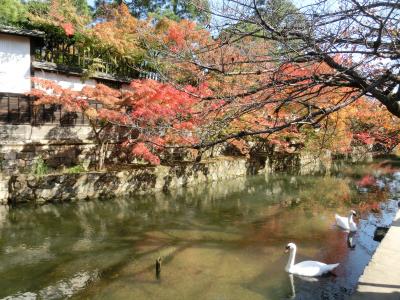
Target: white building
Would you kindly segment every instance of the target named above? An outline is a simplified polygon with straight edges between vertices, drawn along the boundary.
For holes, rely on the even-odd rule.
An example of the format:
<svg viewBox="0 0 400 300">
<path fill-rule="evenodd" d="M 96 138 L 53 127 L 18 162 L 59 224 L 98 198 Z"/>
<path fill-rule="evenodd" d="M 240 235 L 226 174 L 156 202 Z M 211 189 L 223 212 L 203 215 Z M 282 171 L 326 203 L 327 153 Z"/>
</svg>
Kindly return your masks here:
<svg viewBox="0 0 400 300">
<path fill-rule="evenodd" d="M 19 29 L 8 27 L 0 27 L 0 124 L 33 124 L 56 123 L 60 121 L 62 116 L 61 107 L 55 107 L 43 109 L 43 113 L 32 115 L 32 100 L 27 96 L 33 87 L 32 77 L 41 78 L 51 80 L 65 88 L 70 88 L 74 90 L 80 90 L 86 85 L 93 86 L 98 83 L 103 83 L 115 87 L 119 87 L 130 82 L 131 78 L 123 78 L 114 76 L 104 72 L 95 72 L 92 77 L 82 82 L 82 75 L 85 69 L 64 62 L 64 57 L 69 55 L 74 58 L 75 50 L 60 54 L 59 48 L 53 49 L 46 48 L 46 37 L 44 32 L 33 30 Z M 85 119 L 73 121 L 70 125 L 84 124 Z M 44 114 L 50 114 L 47 118 Z M 40 122 L 37 122 L 39 116 Z"/>
<path fill-rule="evenodd" d="M 31 87 L 31 39 L 35 37 L 39 37 L 41 33 L 30 32 L 19 30 L 10 31 L 0 29 L 0 92 L 5 93 L 25 93 L 30 91 Z"/>
<path fill-rule="evenodd" d="M 0 172 L 13 173 L 21 170 L 30 171 L 37 156 L 41 156 L 49 167 L 70 166 L 93 158 L 95 144 L 89 122 L 83 114 L 66 111 L 58 104 L 34 106 L 34 99 L 28 95 L 33 87 L 32 77 L 42 78 L 54 81 L 65 88 L 80 90 L 87 84 L 93 86 L 97 83 L 103 83 L 115 88 L 120 88 L 135 78 L 144 78 L 159 79 L 157 73 L 147 72 L 139 73 L 131 66 L 122 61 L 116 62 L 112 61 L 107 56 L 101 57 L 101 52 L 93 53 L 64 41 L 53 41 L 42 32 L 4 27 L 0 27 Z M 93 61 L 97 60 L 102 57 L 100 65 L 88 80 L 82 81 L 82 76 L 89 67 L 93 67 Z M 91 103 L 97 107 L 99 103 Z M 90 50 L 96 52 L 97 48 Z"/>
</svg>

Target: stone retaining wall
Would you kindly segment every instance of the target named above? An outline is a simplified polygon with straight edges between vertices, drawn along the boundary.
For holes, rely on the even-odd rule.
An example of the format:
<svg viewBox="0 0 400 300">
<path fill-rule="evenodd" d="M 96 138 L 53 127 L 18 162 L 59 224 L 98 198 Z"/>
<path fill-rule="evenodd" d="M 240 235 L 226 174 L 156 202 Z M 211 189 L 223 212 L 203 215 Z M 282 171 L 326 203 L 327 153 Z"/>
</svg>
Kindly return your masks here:
<svg viewBox="0 0 400 300">
<path fill-rule="evenodd" d="M 27 202 L 41 204 L 49 202 L 56 202 L 86 200 L 98 198 L 110 198 L 138 193 L 172 189 L 181 186 L 191 185 L 203 182 L 222 180 L 247 175 L 247 161 L 242 159 L 225 158 L 196 164 L 182 164 L 175 166 L 140 167 L 134 169 L 116 172 L 91 172 L 76 174 L 53 174 L 40 177 L 22 174 L 5 177 L 0 182 L 0 188 L 8 186 L 5 193 L 1 193 L 0 199 L 2 203 L 15 204 Z"/>
<path fill-rule="evenodd" d="M 206 161 L 199 163 L 192 163 L 195 153 L 180 151 L 172 151 L 164 154 L 163 161 L 171 161 L 171 166 L 162 166 L 154 167 L 136 166 L 129 170 L 117 172 L 88 172 L 77 174 L 64 174 L 60 171 L 64 168 L 79 165 L 86 167 L 95 163 L 94 145 L 90 135 L 91 131 L 89 126 L 64 127 L 53 125 L 32 126 L 28 125 L 0 125 L 0 204 L 15 204 L 27 202 L 40 204 L 50 202 L 75 201 L 86 199 L 119 197 L 132 194 L 172 189 L 181 186 L 187 186 L 205 182 L 224 180 L 249 174 L 263 173 L 267 174 L 282 171 L 286 171 L 302 174 L 314 172 L 327 172 L 330 168 L 329 163 L 330 153 L 327 154 L 327 161 L 304 153 L 284 153 L 276 151 L 273 147 L 266 145 L 255 147 L 256 151 L 250 153 L 249 157 L 245 157 L 227 145 L 219 145 L 205 152 L 202 157 Z M 37 158 L 42 158 L 43 163 L 53 174 L 38 177 L 31 175 Z"/>
<path fill-rule="evenodd" d="M 95 144 L 90 126 L 64 126 L 47 124 L 38 126 L 24 125 L 10 125 L 0 124 L 0 173 L 9 175 L 13 175 L 31 172 L 37 159 L 41 158 L 46 166 L 54 170 L 66 168 L 78 165 L 87 166 L 97 164 L 97 159 L 93 152 L 99 146 Z M 191 151 L 179 149 L 171 149 L 163 154 L 163 160 L 171 161 L 178 160 L 195 160 Z M 110 161 L 125 163 L 128 161 L 132 163 L 136 161 L 131 157 L 127 157 L 126 153 L 111 143 L 108 150 L 107 156 Z M 225 149 L 225 145 L 219 145 L 208 150 L 203 154 L 203 158 L 207 158 L 220 156 Z"/>
<path fill-rule="evenodd" d="M 31 171 L 33 164 L 38 157 L 43 158 L 47 166 L 55 168 L 60 167 L 69 167 L 88 160 L 92 160 L 92 150 L 95 146 L 91 138 L 91 128 L 88 126 L 78 126 L 72 127 L 56 125 L 43 125 L 39 126 L 23 125 L 10 125 L 0 124 L 0 171 L 4 174 L 10 174 L 25 173 Z"/>
<path fill-rule="evenodd" d="M 45 163 L 47 167 L 56 169 L 57 168 L 65 168 L 80 164 L 84 165 L 88 165 L 95 160 L 95 156 L 93 154 L 94 144 L 81 142 L 77 143 L 70 142 L 68 143 L 42 143 L 20 144 L 16 144 L 0 145 L 0 171 L 5 174 L 12 175 L 10 174 L 30 173 L 36 160 L 40 157 Z"/>
<path fill-rule="evenodd" d="M 98 198 L 110 198 L 134 194 L 173 189 L 182 186 L 188 186 L 206 182 L 220 181 L 251 174 L 262 173 L 268 174 L 278 171 L 287 171 L 299 174 L 315 172 L 324 172 L 329 168 L 319 159 L 315 159 L 297 154 L 287 154 L 286 159 L 269 157 L 263 161 L 238 157 L 220 157 L 216 159 L 212 159 L 199 163 L 182 163 L 172 166 L 147 167 L 143 166 L 117 172 L 88 172 L 76 174 L 51 174 L 39 177 L 32 175 L 20 174 L 0 177 L 0 203 L 13 205 L 26 202 L 40 204 L 51 202 L 56 202 L 86 200 Z"/>
<path fill-rule="evenodd" d="M 8 203 L 9 193 L 9 177 L 1 176 L 0 174 L 0 204 L 6 204 Z"/>
</svg>

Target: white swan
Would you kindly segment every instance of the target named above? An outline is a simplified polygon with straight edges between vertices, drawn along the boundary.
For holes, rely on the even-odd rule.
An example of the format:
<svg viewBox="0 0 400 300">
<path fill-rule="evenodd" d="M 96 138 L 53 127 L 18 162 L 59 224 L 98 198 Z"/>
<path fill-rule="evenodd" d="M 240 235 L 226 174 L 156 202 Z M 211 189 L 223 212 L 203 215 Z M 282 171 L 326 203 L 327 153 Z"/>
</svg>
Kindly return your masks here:
<svg viewBox="0 0 400 300">
<path fill-rule="evenodd" d="M 335 213 L 336 225 L 343 229 L 350 231 L 357 231 L 357 225 L 354 221 L 352 216 L 356 216 L 356 212 L 353 210 L 351 210 L 349 215 L 346 219 L 346 217 L 342 217 Z"/>
<path fill-rule="evenodd" d="M 339 265 L 339 263 L 333 264 L 326 264 L 321 262 L 315 261 L 304 261 L 297 264 L 294 264 L 297 246 L 293 243 L 289 243 L 286 247 L 285 253 L 286 252 L 290 251 L 290 254 L 288 262 L 284 270 L 292 274 L 303 276 L 320 276 L 331 271 Z"/>
</svg>

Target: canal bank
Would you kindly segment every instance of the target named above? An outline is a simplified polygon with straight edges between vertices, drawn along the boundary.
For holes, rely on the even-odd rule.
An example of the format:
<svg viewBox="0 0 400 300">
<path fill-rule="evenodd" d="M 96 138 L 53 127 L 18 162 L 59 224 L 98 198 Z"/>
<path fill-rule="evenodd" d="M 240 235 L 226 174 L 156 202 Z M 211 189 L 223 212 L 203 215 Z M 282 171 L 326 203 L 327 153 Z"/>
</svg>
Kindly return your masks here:
<svg viewBox="0 0 400 300">
<path fill-rule="evenodd" d="M 194 162 L 177 162 L 171 165 L 149 166 L 144 165 L 130 166 L 126 169 L 117 171 L 109 170 L 101 172 L 94 171 L 66 173 L 54 173 L 39 175 L 17 173 L 8 176 L 0 174 L 0 204 L 9 205 L 14 205 L 22 203 L 43 204 L 48 203 L 72 202 L 81 200 L 104 199 L 109 199 L 151 192 L 168 191 L 180 187 L 192 186 L 203 183 L 216 182 L 254 174 L 271 174 L 284 171 L 293 174 L 303 174 L 326 173 L 330 172 L 332 161 L 330 153 L 316 157 L 306 153 L 271 153 L 260 155 L 250 159 L 244 157 L 224 156 L 208 159 L 198 163 Z"/>
<path fill-rule="evenodd" d="M 400 211 L 399 209 L 389 230 L 376 251 L 367 267 L 366 267 L 362 276 L 360 277 L 356 293 L 354 295 L 351 299 L 356 300 L 366 299 L 371 300 L 377 299 L 382 300 L 400 300 L 400 270 L 399 266 L 400 258 Z"/>
</svg>

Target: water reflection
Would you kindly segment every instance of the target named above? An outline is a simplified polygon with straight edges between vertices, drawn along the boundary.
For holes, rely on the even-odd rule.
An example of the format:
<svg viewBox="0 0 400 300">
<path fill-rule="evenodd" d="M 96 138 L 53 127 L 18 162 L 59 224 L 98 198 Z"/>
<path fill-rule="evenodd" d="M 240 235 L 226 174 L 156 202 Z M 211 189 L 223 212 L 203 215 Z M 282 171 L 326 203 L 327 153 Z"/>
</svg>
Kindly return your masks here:
<svg viewBox="0 0 400 300">
<path fill-rule="evenodd" d="M 296 295 L 295 287 L 294 282 L 294 276 L 293 274 L 289 274 L 289 278 L 291 290 L 291 294 L 289 298 L 287 299 L 295 299 Z"/>
<path fill-rule="evenodd" d="M 347 235 L 347 244 L 348 248 L 353 250 L 354 248 L 355 250 L 356 245 L 354 239 L 354 235 L 355 237 L 356 232 L 349 232 Z"/>
<path fill-rule="evenodd" d="M 288 296 L 299 299 L 338 299 L 351 294 L 361 273 L 378 245 L 372 238 L 376 227 L 389 224 L 397 208 L 397 201 L 391 200 L 400 195 L 400 175 L 392 176 L 381 174 L 379 187 L 360 191 L 354 183 L 361 177 L 347 169 L 332 176 L 259 176 L 236 179 L 221 183 L 211 183 L 173 191 L 168 194 L 162 193 L 112 201 L 99 201 L 9 209 L 0 206 L 0 296 L 9 299 L 24 297 L 62 299 L 69 297 L 77 299 L 208 299 L 216 298 L 239 299 L 281 299 Z M 301 245 L 299 260 L 319 260 L 327 263 L 340 262 L 335 277 L 325 277 L 311 283 L 295 276 L 288 280 L 283 269 L 287 258 L 281 251 L 289 240 Z M 351 236 L 333 226 L 335 212 L 345 213 L 359 205 L 364 210 L 358 232 Z M 368 204 L 377 200 L 382 201 L 376 214 L 368 213 Z M 162 256 L 162 270 L 158 279 L 155 275 L 155 260 Z"/>
<path fill-rule="evenodd" d="M 290 274 L 288 273 L 291 290 L 291 295 L 287 299 L 318 299 L 317 295 L 314 291 L 319 291 L 322 289 L 317 286 L 320 284 L 320 280 L 323 281 L 334 275 L 330 274 L 325 275 L 322 277 L 309 277 L 301 276 Z M 296 293 L 296 285 L 300 292 L 297 298 Z"/>
</svg>

